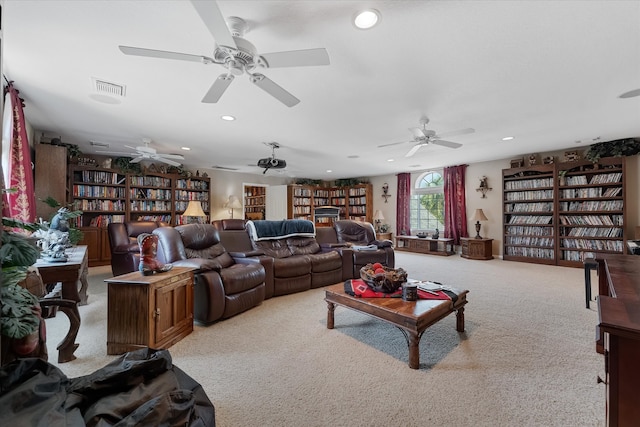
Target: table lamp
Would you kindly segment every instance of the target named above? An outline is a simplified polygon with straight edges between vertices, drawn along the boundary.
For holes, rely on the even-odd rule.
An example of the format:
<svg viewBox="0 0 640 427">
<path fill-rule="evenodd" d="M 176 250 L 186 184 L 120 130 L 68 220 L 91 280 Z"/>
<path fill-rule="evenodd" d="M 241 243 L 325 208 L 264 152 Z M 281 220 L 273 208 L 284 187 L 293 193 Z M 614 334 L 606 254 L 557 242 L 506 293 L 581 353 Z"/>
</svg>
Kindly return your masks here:
<svg viewBox="0 0 640 427">
<path fill-rule="evenodd" d="M 199 219 L 197 218 L 207 217 L 203 210 L 200 201 L 196 200 L 191 200 L 188 205 L 185 211 L 182 215 L 185 217 L 186 223 L 198 223 Z M 195 220 L 192 219 L 195 218 Z"/>
<path fill-rule="evenodd" d="M 225 203 L 224 207 L 228 208 L 232 220 L 233 218 L 233 210 L 236 209 L 242 209 L 242 205 L 238 197 L 236 196 L 231 195 L 228 199 L 229 200 Z"/>
<path fill-rule="evenodd" d="M 477 239 L 481 239 L 480 232 L 481 226 L 480 221 L 487 221 L 488 219 L 485 215 L 482 209 L 476 209 L 474 214 L 472 218 L 473 221 L 477 221 L 475 225 L 476 230 L 477 234 L 475 237 Z"/>
<path fill-rule="evenodd" d="M 376 225 L 375 230 L 376 228 L 376 232 L 379 232 L 380 230 L 380 223 L 385 219 L 381 211 L 380 210 L 376 210 L 373 217 L 374 220 Z"/>
</svg>

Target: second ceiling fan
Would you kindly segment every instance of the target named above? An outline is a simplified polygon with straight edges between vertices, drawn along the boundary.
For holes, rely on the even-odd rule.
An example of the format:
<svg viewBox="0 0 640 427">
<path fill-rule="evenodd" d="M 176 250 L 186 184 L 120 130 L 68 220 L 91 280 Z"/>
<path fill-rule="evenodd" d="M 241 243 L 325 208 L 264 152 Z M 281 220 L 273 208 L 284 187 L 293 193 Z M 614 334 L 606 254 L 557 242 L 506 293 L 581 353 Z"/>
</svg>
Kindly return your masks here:
<svg viewBox="0 0 640 427">
<path fill-rule="evenodd" d="M 413 140 L 379 145 L 378 147 L 385 147 L 413 142 L 415 144 L 404 157 L 411 157 L 422 147 L 431 144 L 444 146 L 450 148 L 460 148 L 462 144 L 442 139 L 442 138 L 473 133 L 475 130 L 471 128 L 467 128 L 436 135 L 435 131 L 427 129 L 426 126 L 429 122 L 429 117 L 423 116 L 420 120 L 421 127 L 408 128 L 414 135 Z"/>
<path fill-rule="evenodd" d="M 259 54 L 253 44 L 243 38 L 247 25 L 245 21 L 238 17 L 230 17 L 225 21 L 216 1 L 190 0 L 202 20 L 214 38 L 216 44 L 212 57 L 207 56 L 126 46 L 119 46 L 120 50 L 125 54 L 129 55 L 196 62 L 207 64 L 220 64 L 228 71 L 218 76 L 202 100 L 203 103 L 216 103 L 221 97 L 236 76 L 246 73 L 250 81 L 289 107 L 296 105 L 300 100 L 264 75 L 255 71 L 258 67 L 267 68 L 329 65 L 330 61 L 326 49 L 320 48 Z"/>
</svg>

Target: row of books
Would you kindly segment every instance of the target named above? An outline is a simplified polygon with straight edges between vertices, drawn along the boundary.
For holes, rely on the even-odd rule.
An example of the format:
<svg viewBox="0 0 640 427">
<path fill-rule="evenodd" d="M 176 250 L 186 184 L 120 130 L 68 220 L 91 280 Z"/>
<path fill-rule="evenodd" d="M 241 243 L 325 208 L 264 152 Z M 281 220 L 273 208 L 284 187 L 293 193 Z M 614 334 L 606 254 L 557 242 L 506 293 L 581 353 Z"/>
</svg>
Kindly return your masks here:
<svg viewBox="0 0 640 427">
<path fill-rule="evenodd" d="M 205 201 L 209 199 L 209 192 L 196 192 L 180 190 L 175 190 L 175 198 L 178 200 L 196 200 Z"/>
<path fill-rule="evenodd" d="M 96 211 L 125 211 L 125 200 L 98 200 L 76 199 L 73 203 L 73 210 L 82 210 L 83 212 Z"/>
<path fill-rule="evenodd" d="M 175 184 L 176 188 L 183 189 L 203 190 L 207 190 L 209 186 L 207 181 L 184 179 L 178 179 Z"/>
<path fill-rule="evenodd" d="M 94 227 L 107 227 L 111 223 L 121 223 L 125 222 L 125 215 L 99 215 L 94 217 L 90 221 L 89 226 Z M 80 223 L 82 222 L 80 219 Z"/>
<path fill-rule="evenodd" d="M 90 197 L 113 198 L 125 198 L 125 187 L 110 187 L 100 186 L 84 185 L 74 184 L 72 191 L 74 197 Z"/>
<path fill-rule="evenodd" d="M 171 215 L 167 215 L 166 214 L 162 215 L 138 215 L 136 220 L 139 221 L 160 221 L 168 223 L 172 222 L 171 221 Z"/>
<path fill-rule="evenodd" d="M 553 190 L 547 189 L 549 190 L 535 190 L 515 192 L 509 192 L 505 193 L 507 201 L 535 200 L 548 199 L 553 199 Z"/>
<path fill-rule="evenodd" d="M 178 211 L 185 211 L 187 208 L 189 202 L 188 201 L 184 201 L 176 200 L 175 203 L 175 210 Z M 209 210 L 209 203 L 206 201 L 201 201 L 201 206 L 203 210 L 203 211 L 208 212 Z"/>
<path fill-rule="evenodd" d="M 621 211 L 623 208 L 623 200 L 602 200 L 600 201 L 584 201 L 564 202 L 560 202 L 559 207 L 560 211 Z"/>
<path fill-rule="evenodd" d="M 367 192 L 367 188 L 365 187 L 362 187 L 358 188 L 350 188 L 349 191 L 349 195 L 350 197 L 355 196 L 365 196 Z"/>
<path fill-rule="evenodd" d="M 135 189 L 131 188 L 130 191 L 130 197 L 136 199 L 150 199 L 167 200 L 171 199 L 171 190 L 163 189 L 140 189 L 142 188 Z"/>
<path fill-rule="evenodd" d="M 309 206 L 293 206 L 293 213 L 297 215 L 304 214 L 310 214 L 311 212 L 311 207 Z"/>
<path fill-rule="evenodd" d="M 506 236 L 505 245 L 523 245 L 532 246 L 549 247 L 553 247 L 555 240 L 553 237 L 542 237 L 520 236 Z"/>
<path fill-rule="evenodd" d="M 165 187 L 171 187 L 171 180 L 168 178 L 157 177 L 151 176 L 130 176 L 130 184 L 136 186 L 142 186 Z"/>
<path fill-rule="evenodd" d="M 546 224 L 551 224 L 553 216 L 539 215 L 512 215 L 509 219 L 508 224 L 535 224 L 539 225 Z"/>
<path fill-rule="evenodd" d="M 562 225 L 597 225 L 595 226 L 604 225 L 623 225 L 623 216 L 621 215 L 560 215 L 559 219 Z"/>
<path fill-rule="evenodd" d="M 569 230 L 568 236 L 573 237 L 593 237 L 614 238 L 623 236 L 623 229 L 618 227 L 604 228 L 590 228 L 576 227 Z"/>
<path fill-rule="evenodd" d="M 607 198 L 616 197 L 620 196 L 622 192 L 622 187 L 617 186 L 617 187 L 606 188 L 600 187 L 577 188 L 575 189 L 564 189 L 560 191 L 560 197 L 563 198 L 573 199 L 574 198 L 599 198 L 603 197 Z"/>
<path fill-rule="evenodd" d="M 135 211 L 170 211 L 172 208 L 172 203 L 169 201 L 167 201 L 135 200 L 130 203 L 130 210 Z"/>
<path fill-rule="evenodd" d="M 363 196 L 364 197 L 350 197 L 349 200 L 349 204 L 352 205 L 366 205 L 367 203 L 367 198 Z"/>
<path fill-rule="evenodd" d="M 176 218 L 176 225 L 190 224 L 194 223 L 205 224 L 209 223 L 209 216 L 194 218 L 196 217 L 187 217 L 180 215 L 179 214 Z"/>
<path fill-rule="evenodd" d="M 552 236 L 554 231 L 552 227 L 546 227 L 524 226 L 506 226 L 506 235 L 523 235 L 546 236 Z"/>
<path fill-rule="evenodd" d="M 551 260 L 555 258 L 554 249 L 538 248 L 519 247 L 513 246 L 506 246 L 505 251 L 506 255 L 524 257 L 542 259 L 549 259 Z"/>
<path fill-rule="evenodd" d="M 505 212 L 509 213 L 536 212 L 553 212 L 553 202 L 538 202 L 536 203 L 525 203 L 509 204 L 505 204 Z"/>
<path fill-rule="evenodd" d="M 594 258 L 595 256 L 596 255 L 592 252 L 565 251 L 561 252 L 563 253 L 562 258 L 567 261 L 575 261 L 582 262 L 587 258 Z"/>
<path fill-rule="evenodd" d="M 581 249 L 603 251 L 624 252 L 624 243 L 620 240 L 599 240 L 577 239 L 561 239 L 561 245 L 563 248 L 576 249 Z"/>
<path fill-rule="evenodd" d="M 533 189 L 547 187 L 553 187 L 553 180 L 550 176 L 549 178 L 540 178 L 523 180 L 511 181 L 505 181 L 505 189 L 510 190 Z"/>
<path fill-rule="evenodd" d="M 82 182 L 102 184 L 124 184 L 125 176 L 112 172 L 99 171 L 87 170 L 82 170 L 81 173 L 81 180 Z M 74 179 L 75 177 L 78 175 L 74 175 Z"/>
</svg>

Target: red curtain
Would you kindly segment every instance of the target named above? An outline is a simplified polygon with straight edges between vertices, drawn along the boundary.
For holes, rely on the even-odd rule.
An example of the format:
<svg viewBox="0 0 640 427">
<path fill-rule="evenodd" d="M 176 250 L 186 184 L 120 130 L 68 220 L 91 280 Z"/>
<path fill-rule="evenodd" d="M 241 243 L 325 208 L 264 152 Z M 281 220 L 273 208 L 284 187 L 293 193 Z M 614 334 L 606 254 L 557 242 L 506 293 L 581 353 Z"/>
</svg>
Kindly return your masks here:
<svg viewBox="0 0 640 427">
<path fill-rule="evenodd" d="M 10 168 L 7 172 L 8 180 L 5 184 L 7 188 L 16 190 L 7 195 L 6 203 L 3 207 L 3 216 L 14 218 L 26 222 L 35 222 L 36 216 L 34 186 L 31 157 L 25 124 L 23 100 L 19 96 L 19 91 L 13 86 L 13 82 L 9 82 L 5 89 L 5 108 L 11 108 L 13 123 L 10 134 L 11 147 L 9 153 L 2 153 L 10 156 L 8 164 Z"/>
<path fill-rule="evenodd" d="M 396 226 L 396 235 L 400 235 L 404 234 L 409 235 L 411 234 L 410 225 L 410 207 L 411 185 L 411 173 L 401 173 L 397 175 L 397 183 Z"/>
<path fill-rule="evenodd" d="M 467 165 L 459 165 L 444 168 L 444 181 L 445 229 L 444 238 L 454 238 L 454 245 L 460 245 L 460 237 L 468 237 L 465 196 L 465 174 Z"/>
</svg>

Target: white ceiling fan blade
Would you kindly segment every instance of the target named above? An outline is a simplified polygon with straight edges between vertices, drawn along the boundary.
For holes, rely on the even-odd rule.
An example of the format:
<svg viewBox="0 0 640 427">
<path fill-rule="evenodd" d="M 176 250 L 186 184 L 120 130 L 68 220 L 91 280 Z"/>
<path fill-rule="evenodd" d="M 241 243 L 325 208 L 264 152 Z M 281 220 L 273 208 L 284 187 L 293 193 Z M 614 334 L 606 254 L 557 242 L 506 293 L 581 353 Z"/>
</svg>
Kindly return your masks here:
<svg viewBox="0 0 640 427">
<path fill-rule="evenodd" d="M 291 51 L 268 53 L 260 55 L 268 68 L 285 67 L 312 66 L 330 65 L 330 60 L 327 50 L 323 48 L 317 48 L 313 49 L 310 49 Z"/>
<path fill-rule="evenodd" d="M 131 160 L 130 159 L 130 163 L 138 163 L 146 158 L 143 156 L 138 156 L 140 157 L 136 157 Z"/>
<path fill-rule="evenodd" d="M 454 142 L 443 140 L 438 139 L 435 139 L 431 140 L 431 143 L 435 145 L 439 145 L 451 148 L 459 148 L 463 145 L 462 144 Z"/>
<path fill-rule="evenodd" d="M 439 134 L 435 137 L 440 138 L 455 136 L 473 133 L 475 132 L 475 129 L 471 128 L 465 128 L 467 129 L 462 129 L 454 131 L 447 132 L 442 134 Z"/>
<path fill-rule="evenodd" d="M 225 73 L 218 76 L 212 85 L 207 93 L 203 98 L 201 102 L 206 103 L 216 103 L 220 98 L 234 79 L 234 75 Z"/>
<path fill-rule="evenodd" d="M 409 142 L 416 142 L 414 141 L 401 141 L 403 142 L 399 142 L 384 144 L 376 146 L 379 148 L 383 147 L 392 146 L 396 145 L 405 144 Z"/>
<path fill-rule="evenodd" d="M 155 157 L 153 157 L 153 159 L 170 165 L 173 166 L 180 166 L 180 163 L 174 161 L 163 157 L 157 156 Z"/>
<path fill-rule="evenodd" d="M 255 84 L 262 89 L 268 93 L 273 96 L 284 104 L 289 107 L 293 107 L 301 101 L 291 94 L 271 80 L 265 76 L 259 73 L 255 73 L 250 76 L 251 82 Z"/>
<path fill-rule="evenodd" d="M 219 46 L 225 46 L 237 49 L 235 42 L 229 30 L 226 22 L 222 14 L 216 1 L 206 0 L 191 0 L 193 6 Z"/>
<path fill-rule="evenodd" d="M 427 136 L 426 135 L 423 129 L 416 127 L 412 127 L 414 128 L 409 128 L 409 131 L 412 132 L 413 135 L 415 139 L 425 138 Z"/>
<path fill-rule="evenodd" d="M 184 160 L 184 156 L 179 154 L 157 154 L 157 157 L 162 157 L 160 158 L 179 160 Z"/>
<path fill-rule="evenodd" d="M 404 156 L 406 157 L 410 157 L 414 155 L 424 144 L 419 143 L 415 145 L 414 145 L 410 151 Z"/>
<path fill-rule="evenodd" d="M 134 47 L 126 46 L 119 46 L 119 48 L 124 54 L 128 55 L 176 60 L 204 63 L 206 64 L 214 62 L 212 58 L 207 57 L 200 55 L 195 55 L 176 52 L 158 50 Z"/>
</svg>

